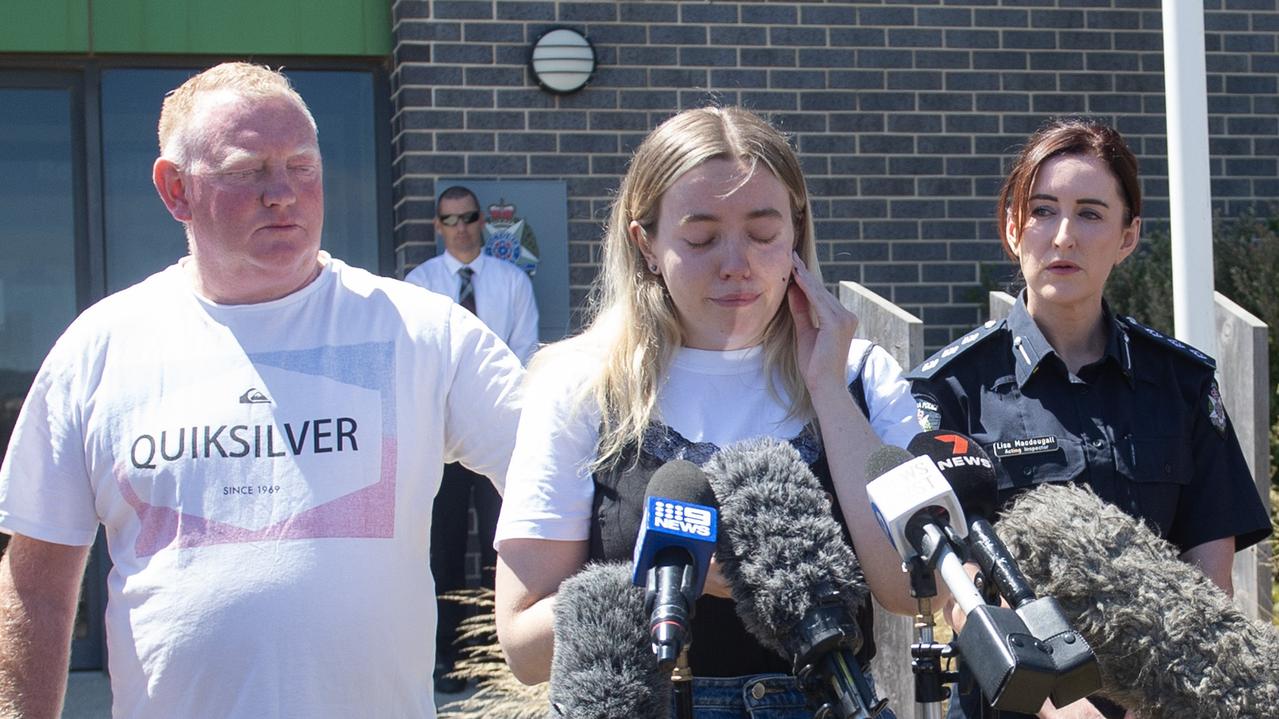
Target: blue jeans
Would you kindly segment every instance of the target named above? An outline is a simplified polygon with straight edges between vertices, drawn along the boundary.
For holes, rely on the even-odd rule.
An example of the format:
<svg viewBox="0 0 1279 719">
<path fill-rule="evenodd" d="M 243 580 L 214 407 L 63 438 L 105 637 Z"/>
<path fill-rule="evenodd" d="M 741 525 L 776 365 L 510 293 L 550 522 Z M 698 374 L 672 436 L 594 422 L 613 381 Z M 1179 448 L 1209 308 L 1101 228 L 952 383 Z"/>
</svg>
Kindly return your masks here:
<svg viewBox="0 0 1279 719">
<path fill-rule="evenodd" d="M 813 711 L 807 706 L 805 697 L 793 676 L 780 674 L 761 674 L 739 677 L 693 677 L 693 699 L 695 719 L 812 719 Z M 890 709 L 886 709 L 878 719 L 897 719 Z"/>
</svg>

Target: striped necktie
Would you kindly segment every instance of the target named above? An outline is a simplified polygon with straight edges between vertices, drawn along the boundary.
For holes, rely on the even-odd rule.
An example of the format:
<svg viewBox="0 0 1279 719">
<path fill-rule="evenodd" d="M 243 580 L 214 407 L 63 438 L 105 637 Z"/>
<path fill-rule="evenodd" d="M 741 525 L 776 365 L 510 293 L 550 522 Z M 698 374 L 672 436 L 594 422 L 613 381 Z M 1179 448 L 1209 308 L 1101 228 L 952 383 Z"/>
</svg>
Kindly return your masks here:
<svg viewBox="0 0 1279 719">
<path fill-rule="evenodd" d="M 460 278 L 458 297 L 458 303 L 473 314 L 477 314 L 476 309 L 474 287 L 472 280 L 474 270 L 469 267 L 463 267 L 458 270 Z"/>
</svg>

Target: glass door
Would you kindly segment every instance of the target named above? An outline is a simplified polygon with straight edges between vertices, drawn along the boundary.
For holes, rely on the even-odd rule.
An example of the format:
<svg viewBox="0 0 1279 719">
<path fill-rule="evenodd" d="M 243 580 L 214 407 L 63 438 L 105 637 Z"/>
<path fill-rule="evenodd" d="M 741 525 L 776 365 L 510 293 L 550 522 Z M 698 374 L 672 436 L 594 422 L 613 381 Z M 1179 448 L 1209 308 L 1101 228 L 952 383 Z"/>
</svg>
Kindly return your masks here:
<svg viewBox="0 0 1279 719">
<path fill-rule="evenodd" d="M 185 235 L 180 225 L 172 219 L 153 187 L 151 169 L 158 153 L 157 126 L 164 95 L 198 71 L 193 69 L 109 68 L 101 73 L 101 120 L 106 292 L 117 292 L 165 268 L 187 254 Z M 334 256 L 375 273 L 393 269 L 386 218 L 389 214 L 388 193 L 381 190 L 383 169 L 379 158 L 380 144 L 377 79 L 368 71 L 290 70 L 288 76 L 311 110 L 319 128 L 319 141 L 324 163 L 325 216 L 322 246 Z"/>
<path fill-rule="evenodd" d="M 81 75 L 68 73 L 0 73 L 0 460 L 6 450 L 23 400 L 45 355 L 90 296 L 86 208 L 86 172 Z M 72 668 L 94 668 L 102 666 L 102 629 L 99 617 L 102 610 L 102 568 L 96 552 L 86 579 L 73 635 Z"/>
</svg>

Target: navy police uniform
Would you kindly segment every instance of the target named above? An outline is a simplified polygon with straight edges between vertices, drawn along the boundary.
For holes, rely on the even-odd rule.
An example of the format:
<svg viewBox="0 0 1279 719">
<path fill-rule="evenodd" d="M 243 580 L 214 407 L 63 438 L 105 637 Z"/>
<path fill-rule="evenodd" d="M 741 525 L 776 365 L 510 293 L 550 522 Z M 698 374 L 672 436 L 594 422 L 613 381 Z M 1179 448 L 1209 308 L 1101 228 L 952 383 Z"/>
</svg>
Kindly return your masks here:
<svg viewBox="0 0 1279 719">
<path fill-rule="evenodd" d="M 1072 375 L 1027 312 L 1024 291 L 1006 320 L 988 322 L 942 349 L 908 374 L 923 429 L 950 429 L 974 437 L 995 460 L 1001 504 L 1041 483 L 1074 481 L 1088 485 L 1103 499 L 1148 522 L 1162 536 L 1183 551 L 1212 540 L 1234 536 L 1237 550 L 1253 545 L 1270 534 L 1270 522 L 1247 467 L 1214 378 L 1215 362 L 1198 350 L 1103 308 L 1108 337 L 1104 356 Z M 978 716 L 979 691 L 973 691 L 950 717 Z M 1004 711 L 1004 718 L 1028 716 Z"/>
</svg>

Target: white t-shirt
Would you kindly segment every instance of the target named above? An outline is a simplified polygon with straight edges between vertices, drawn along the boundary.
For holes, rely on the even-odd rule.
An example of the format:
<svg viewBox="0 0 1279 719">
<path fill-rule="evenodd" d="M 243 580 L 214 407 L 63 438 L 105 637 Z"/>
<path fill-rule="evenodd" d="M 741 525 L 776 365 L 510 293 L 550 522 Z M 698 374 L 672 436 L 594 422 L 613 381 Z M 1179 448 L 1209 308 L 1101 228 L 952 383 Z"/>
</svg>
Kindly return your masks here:
<svg viewBox="0 0 1279 719">
<path fill-rule="evenodd" d="M 511 465 L 506 493 L 494 543 L 513 538 L 588 540 L 594 486 L 588 465 L 594 460 L 601 414 L 589 397 L 580 407 L 574 405 L 581 386 L 598 373 L 599 358 L 587 351 L 561 350 L 531 375 L 524 392 L 524 408 Z M 807 422 L 787 417 L 786 398 L 779 384 L 782 402 L 775 400 L 767 387 L 771 376 L 765 371 L 761 347 L 721 352 L 678 348 L 658 394 L 658 420 L 691 442 L 708 442 L 720 447 L 745 439 L 766 436 L 789 440 L 799 435 Z M 883 442 L 905 447 L 919 430 L 913 398 L 897 364 L 885 350 L 864 340 L 853 340 L 849 350 L 847 380 L 851 384 L 860 365 L 871 426 Z"/>
<path fill-rule="evenodd" d="M 18 420 L 0 478 L 0 528 L 50 542 L 86 546 L 104 524 L 114 567 L 108 581 L 107 635 L 115 717 L 433 717 L 435 593 L 428 562 L 431 509 L 444 462 L 458 461 L 502 481 L 517 422 L 518 359 L 481 323 L 447 298 L 322 257 L 326 265 L 317 280 L 283 299 L 254 305 L 218 305 L 195 295 L 185 271 L 177 264 L 87 309 L 58 341 L 40 370 Z"/>
<path fill-rule="evenodd" d="M 475 295 L 476 311 L 481 320 L 501 338 L 523 362 L 527 362 L 538 346 L 538 311 L 530 278 L 512 262 L 481 254 L 468 264 L 464 264 L 447 251 L 419 265 L 409 272 L 404 280 L 457 300 L 460 284 L 459 269 L 469 266 L 474 272 L 472 279 Z"/>
</svg>

